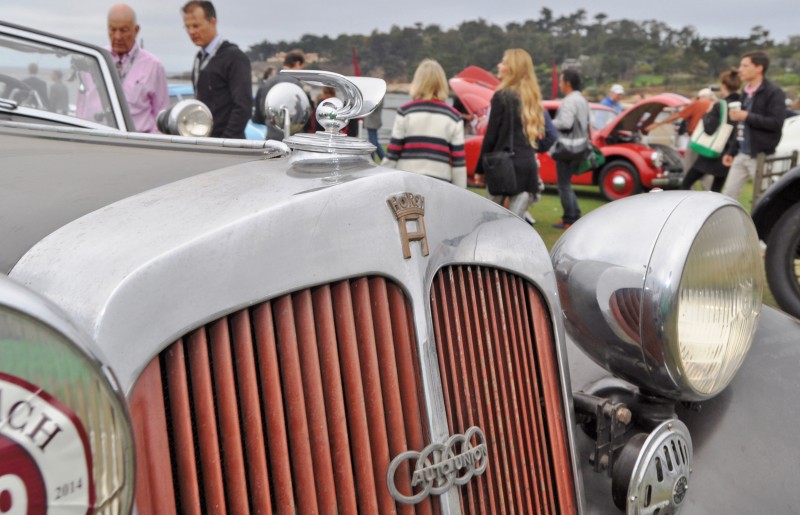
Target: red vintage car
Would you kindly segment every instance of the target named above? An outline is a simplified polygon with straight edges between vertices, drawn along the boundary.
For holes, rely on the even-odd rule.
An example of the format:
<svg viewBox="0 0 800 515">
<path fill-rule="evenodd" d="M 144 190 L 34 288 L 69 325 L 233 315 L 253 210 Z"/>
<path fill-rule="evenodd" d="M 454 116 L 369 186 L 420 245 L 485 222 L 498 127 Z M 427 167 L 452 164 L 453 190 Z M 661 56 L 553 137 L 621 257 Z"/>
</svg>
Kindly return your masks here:
<svg viewBox="0 0 800 515">
<path fill-rule="evenodd" d="M 677 94 L 665 93 L 642 100 L 617 116 L 611 108 L 595 103 L 589 103 L 592 114 L 592 141 L 607 158 L 603 166 L 574 177 L 572 183 L 576 185 L 598 185 L 604 197 L 610 201 L 632 195 L 654 187 L 673 188 L 680 184 L 682 177 L 682 166 L 680 153 L 668 145 L 648 143 L 648 137 L 642 134 L 641 129 L 653 122 L 663 110 L 677 108 L 689 102 L 687 98 Z M 479 120 L 475 127 L 476 135 L 467 137 L 465 142 L 468 178 L 471 183 L 479 156 L 488 117 L 490 99 L 499 81 L 488 72 L 476 67 L 470 67 L 450 80 L 451 89 L 459 98 L 467 112 L 476 114 Z M 540 176 L 546 185 L 557 185 L 555 164 L 548 154 L 540 154 Z M 561 100 L 546 100 L 542 103 L 551 116 L 555 115 Z"/>
</svg>

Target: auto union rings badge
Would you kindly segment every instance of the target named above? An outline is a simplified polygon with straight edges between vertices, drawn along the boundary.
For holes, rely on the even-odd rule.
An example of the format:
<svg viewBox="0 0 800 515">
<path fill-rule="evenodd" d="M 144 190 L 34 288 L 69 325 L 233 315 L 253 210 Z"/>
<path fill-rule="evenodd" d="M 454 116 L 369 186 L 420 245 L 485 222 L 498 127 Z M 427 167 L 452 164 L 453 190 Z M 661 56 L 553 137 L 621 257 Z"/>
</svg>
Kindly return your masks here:
<svg viewBox="0 0 800 515">
<path fill-rule="evenodd" d="M 485 435 L 479 427 L 473 426 L 468 429 L 464 435 L 458 434 L 451 436 L 445 443 L 434 443 L 426 447 L 421 451 L 406 451 L 397 456 L 391 461 L 387 474 L 387 482 L 390 493 L 397 502 L 410 505 L 419 503 L 430 495 L 441 495 L 454 486 L 463 486 L 475 476 L 483 475 L 488 463 L 488 451 Z M 409 462 L 410 484 L 410 492 L 401 492 L 397 484 L 409 488 L 409 481 L 402 473 L 398 477 L 398 471 L 407 460 Z"/>
</svg>

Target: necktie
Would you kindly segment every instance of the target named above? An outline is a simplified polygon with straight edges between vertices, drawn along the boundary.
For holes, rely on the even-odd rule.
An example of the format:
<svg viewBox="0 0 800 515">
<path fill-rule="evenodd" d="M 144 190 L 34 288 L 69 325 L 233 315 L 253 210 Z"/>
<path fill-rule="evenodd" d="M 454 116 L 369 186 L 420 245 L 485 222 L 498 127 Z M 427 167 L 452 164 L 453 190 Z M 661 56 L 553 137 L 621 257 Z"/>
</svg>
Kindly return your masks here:
<svg viewBox="0 0 800 515">
<path fill-rule="evenodd" d="M 193 84 L 196 92 L 197 90 L 197 83 L 201 69 L 201 66 L 207 54 L 204 49 L 200 49 L 196 55 L 196 64 L 193 69 L 192 78 Z"/>
</svg>

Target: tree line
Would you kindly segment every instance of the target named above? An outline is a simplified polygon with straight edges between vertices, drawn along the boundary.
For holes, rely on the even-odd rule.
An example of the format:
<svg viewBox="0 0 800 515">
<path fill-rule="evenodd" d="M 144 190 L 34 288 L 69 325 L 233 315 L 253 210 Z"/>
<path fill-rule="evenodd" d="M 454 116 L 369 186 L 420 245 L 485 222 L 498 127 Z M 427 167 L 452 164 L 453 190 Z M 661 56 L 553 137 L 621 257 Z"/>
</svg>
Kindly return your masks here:
<svg viewBox="0 0 800 515">
<path fill-rule="evenodd" d="M 481 19 L 463 22 L 454 28 L 445 31 L 438 25 L 393 26 L 388 32 L 373 31 L 370 35 L 340 35 L 335 37 L 306 34 L 296 41 L 263 42 L 252 45 L 247 52 L 252 62 L 263 61 L 279 52 L 297 48 L 319 54 L 320 61 L 306 67 L 333 71 L 348 75 L 353 74 L 353 51 L 356 55 L 363 75 L 385 78 L 389 82 L 409 82 L 419 62 L 426 57 L 438 60 L 450 77 L 471 64 L 493 71 L 506 48 L 525 48 L 533 56 L 543 93 L 549 96 L 552 66 L 578 65 L 589 88 L 621 81 L 633 86 L 678 87 L 691 84 L 713 82 L 725 68 L 737 65 L 741 54 L 754 49 L 765 50 L 772 58 L 770 77 L 780 76 L 784 87 L 800 86 L 800 34 L 780 43 L 775 42 L 763 26 L 754 26 L 749 35 L 731 38 L 708 38 L 701 35 L 691 26 L 675 29 L 660 21 L 611 20 L 601 13 L 588 20 L 586 10 L 580 9 L 571 14 L 555 17 L 550 9 L 542 8 L 538 19 L 498 26 Z"/>
</svg>

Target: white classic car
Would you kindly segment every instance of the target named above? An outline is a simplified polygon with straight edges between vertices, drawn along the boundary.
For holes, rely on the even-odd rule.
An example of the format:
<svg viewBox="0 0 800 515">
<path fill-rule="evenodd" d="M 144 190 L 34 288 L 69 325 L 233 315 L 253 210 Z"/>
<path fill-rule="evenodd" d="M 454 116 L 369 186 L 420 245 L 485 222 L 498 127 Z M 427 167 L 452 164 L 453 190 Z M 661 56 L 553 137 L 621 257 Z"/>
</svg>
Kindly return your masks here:
<svg viewBox="0 0 800 515">
<path fill-rule="evenodd" d="M 789 513 L 799 505 L 800 452 L 790 429 L 797 424 L 799 322 L 762 305 L 763 269 L 755 228 L 741 205 L 714 193 L 660 191 L 611 203 L 576 222 L 549 253 L 537 233 L 507 210 L 471 192 L 419 175 L 381 168 L 370 161 L 371 144 L 339 134 L 338 129 L 375 108 L 386 90 L 382 80 L 317 72 L 293 72 L 301 81 L 337 87 L 340 99 L 322 105 L 316 115 L 324 132 L 292 135 L 282 143 L 132 134 L 115 72 L 101 49 L 0 23 L 2 71 L 24 95 L 0 96 L 0 273 L 0 367 L 0 510 L 4 513 L 619 513 Z M 31 61 L 89 75 L 109 96 L 92 121 L 48 111 L 15 77 Z M 307 110 L 302 91 L 289 83 L 266 99 L 274 122 L 297 128 Z"/>
</svg>

